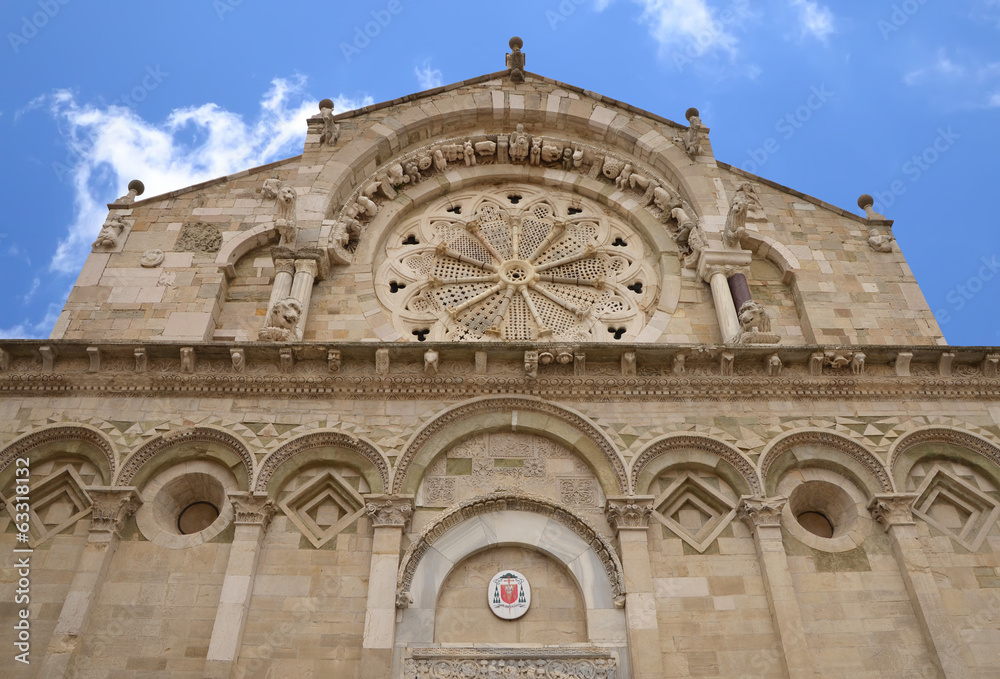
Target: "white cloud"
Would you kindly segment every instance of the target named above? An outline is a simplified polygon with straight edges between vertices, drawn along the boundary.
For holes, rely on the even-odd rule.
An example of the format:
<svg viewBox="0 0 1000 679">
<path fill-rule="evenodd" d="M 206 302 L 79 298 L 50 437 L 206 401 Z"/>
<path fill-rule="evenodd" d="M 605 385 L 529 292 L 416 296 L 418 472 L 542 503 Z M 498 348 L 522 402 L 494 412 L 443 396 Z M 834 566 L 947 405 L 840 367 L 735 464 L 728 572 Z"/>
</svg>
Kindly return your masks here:
<svg viewBox="0 0 1000 679">
<path fill-rule="evenodd" d="M 946 103 L 949 107 L 961 110 L 990 109 L 1000 107 L 1000 61 L 983 62 L 974 55 L 970 55 L 958 50 L 955 56 L 950 56 L 943 48 L 937 50 L 931 63 L 906 73 L 903 78 L 905 85 L 913 87 L 920 87 L 933 90 L 936 101 Z"/>
<path fill-rule="evenodd" d="M 987 106 L 990 108 L 1000 108 L 1000 92 L 995 92 L 991 97 L 988 102 Z"/>
<path fill-rule="evenodd" d="M 436 88 L 443 85 L 443 74 L 441 70 L 433 68 L 429 60 L 419 66 L 415 67 L 414 71 L 418 81 L 421 90 L 426 90 Z"/>
<path fill-rule="evenodd" d="M 48 304 L 45 316 L 35 323 L 27 319 L 9 328 L 0 328 L 0 339 L 39 339 L 48 338 L 61 312 L 61 304 Z"/>
<path fill-rule="evenodd" d="M 829 8 L 811 0 L 792 0 L 792 6 L 798 9 L 800 33 L 802 37 L 811 36 L 825 42 L 829 36 L 836 32 L 834 16 Z"/>
<path fill-rule="evenodd" d="M 966 69 L 949 58 L 943 49 L 939 49 L 936 56 L 935 62 L 929 66 L 909 72 L 904 77 L 904 82 L 909 86 L 915 85 L 926 79 L 934 76 L 948 78 L 963 77 Z"/>
<path fill-rule="evenodd" d="M 730 21 L 721 21 L 705 0 L 632 0 L 644 8 L 640 21 L 648 26 L 650 34 L 659 42 L 662 56 L 674 49 L 696 48 L 696 56 L 712 51 L 720 51 L 735 55 L 738 40 L 731 30 L 740 22 L 750 16 L 747 0 L 734 0 L 724 16 Z M 597 7 L 600 12 L 615 0 L 598 0 Z"/>
<path fill-rule="evenodd" d="M 275 79 L 261 100 L 255 121 L 248 122 L 241 114 L 228 111 L 212 103 L 175 110 L 161 123 L 147 122 L 130 109 L 115 105 L 101 106 L 79 103 L 75 94 L 62 89 L 47 98 L 48 107 L 63 129 L 72 163 L 53 165 L 57 174 L 68 178 L 74 189 L 74 217 L 51 260 L 50 270 L 69 275 L 78 272 L 107 214 L 106 204 L 124 193 L 126 184 L 135 177 L 144 181 L 149 197 L 260 165 L 300 152 L 306 132 L 305 120 L 316 112 L 318 101 L 307 94 L 305 77 L 288 79 Z M 369 96 L 356 100 L 340 96 L 335 101 L 338 113 L 375 103 Z"/>
</svg>

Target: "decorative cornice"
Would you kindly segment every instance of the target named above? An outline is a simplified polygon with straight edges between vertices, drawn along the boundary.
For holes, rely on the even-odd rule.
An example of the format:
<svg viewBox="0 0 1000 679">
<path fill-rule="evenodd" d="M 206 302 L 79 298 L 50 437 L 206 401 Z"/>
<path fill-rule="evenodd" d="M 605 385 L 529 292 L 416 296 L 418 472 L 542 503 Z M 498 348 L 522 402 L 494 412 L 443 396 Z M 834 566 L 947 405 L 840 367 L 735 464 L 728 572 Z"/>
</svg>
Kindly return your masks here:
<svg viewBox="0 0 1000 679">
<path fill-rule="evenodd" d="M 738 516 L 754 534 L 759 527 L 781 526 L 781 514 L 788 498 L 778 496 L 773 498 L 751 497 L 743 497 L 738 508 Z"/>
<path fill-rule="evenodd" d="M 873 518 L 888 531 L 891 526 L 898 525 L 910 525 L 914 524 L 912 511 L 914 502 L 918 499 L 918 494 L 912 493 L 904 494 L 877 494 L 867 507 Z"/>
<path fill-rule="evenodd" d="M 277 509 L 277 504 L 265 494 L 240 492 L 229 494 L 229 498 L 233 506 L 235 515 L 235 524 L 240 525 L 258 525 L 266 532 Z"/>
<path fill-rule="evenodd" d="M 366 511 L 371 520 L 374 527 L 400 527 L 405 529 L 408 525 L 413 513 L 413 496 L 372 495 L 366 497 Z"/>
<path fill-rule="evenodd" d="M 88 487 L 87 492 L 92 502 L 91 531 L 111 533 L 120 538 L 120 532 L 126 522 L 143 503 L 136 489 L 131 487 Z"/>
<path fill-rule="evenodd" d="M 625 530 L 646 530 L 653 510 L 653 503 L 655 499 L 651 496 L 633 496 L 618 498 L 607 498 L 605 514 L 610 525 L 616 533 Z"/>
</svg>

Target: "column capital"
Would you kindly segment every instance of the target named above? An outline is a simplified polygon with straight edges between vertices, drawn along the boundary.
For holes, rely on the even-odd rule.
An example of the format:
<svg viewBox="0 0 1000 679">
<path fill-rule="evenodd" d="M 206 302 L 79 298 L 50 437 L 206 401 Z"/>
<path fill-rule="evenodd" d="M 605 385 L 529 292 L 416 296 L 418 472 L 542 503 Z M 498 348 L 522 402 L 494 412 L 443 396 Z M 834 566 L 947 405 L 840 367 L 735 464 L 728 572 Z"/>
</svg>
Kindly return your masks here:
<svg viewBox="0 0 1000 679">
<path fill-rule="evenodd" d="M 388 526 L 406 528 L 413 513 L 413 496 L 377 495 L 368 495 L 366 499 L 366 510 L 375 527 Z"/>
<path fill-rule="evenodd" d="M 233 506 L 235 514 L 235 524 L 240 525 L 259 525 L 265 532 L 277 510 L 277 504 L 265 493 L 240 492 L 229 494 L 229 498 Z"/>
<path fill-rule="evenodd" d="M 126 522 L 143 503 L 135 487 L 91 487 L 86 490 L 92 502 L 91 532 L 111 533 L 120 537 L 120 532 Z"/>
<path fill-rule="evenodd" d="M 607 519 L 612 528 L 616 533 L 626 530 L 647 530 L 649 519 L 653 510 L 654 496 L 633 496 L 631 497 L 609 497 L 606 502 L 605 513 Z"/>
<path fill-rule="evenodd" d="M 748 268 L 752 260 L 752 253 L 748 251 L 710 250 L 703 251 L 698 263 L 697 274 L 700 279 L 708 283 L 715 274 L 721 274 L 727 277 L 735 270 Z"/>
<path fill-rule="evenodd" d="M 295 266 L 295 262 L 293 259 L 278 258 L 274 259 L 275 273 L 286 273 L 291 275 L 294 274 Z"/>
<path fill-rule="evenodd" d="M 786 497 L 781 496 L 770 498 L 744 496 L 741 500 L 738 511 L 738 516 L 748 527 L 753 534 L 761 527 L 772 526 L 781 526 L 781 513 L 787 501 Z"/>
<path fill-rule="evenodd" d="M 315 278 L 318 276 L 319 270 L 319 266 L 317 261 L 313 259 L 296 259 L 294 264 L 296 273 L 305 273 Z"/>
<path fill-rule="evenodd" d="M 869 504 L 868 509 L 874 519 L 883 526 L 887 532 L 894 525 L 914 525 L 912 512 L 913 506 L 919 495 L 913 493 L 904 493 L 902 494 L 877 494 Z"/>
</svg>

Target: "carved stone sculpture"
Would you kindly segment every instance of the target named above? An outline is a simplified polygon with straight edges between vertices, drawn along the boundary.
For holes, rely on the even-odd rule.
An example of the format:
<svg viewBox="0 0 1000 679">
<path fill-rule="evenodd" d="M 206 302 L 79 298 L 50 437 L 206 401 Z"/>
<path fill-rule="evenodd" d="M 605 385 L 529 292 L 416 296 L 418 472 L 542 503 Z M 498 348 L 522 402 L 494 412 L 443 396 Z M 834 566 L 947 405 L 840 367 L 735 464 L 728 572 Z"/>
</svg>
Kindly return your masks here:
<svg viewBox="0 0 1000 679">
<path fill-rule="evenodd" d="M 477 163 L 474 147 L 470 139 L 464 142 L 463 149 L 463 153 L 466 166 L 475 166 Z"/>
<path fill-rule="evenodd" d="M 265 326 L 258 334 L 258 338 L 262 341 L 272 341 L 288 342 L 296 340 L 295 330 L 302 313 L 302 304 L 294 298 L 286 298 L 277 302 L 270 310 Z"/>
<path fill-rule="evenodd" d="M 430 349 L 424 353 L 424 373 L 431 376 L 436 375 L 439 369 L 439 352 L 433 349 Z"/>
<path fill-rule="evenodd" d="M 128 183 L 128 193 L 114 201 L 114 205 L 119 206 L 128 206 L 132 204 L 138 196 L 143 194 L 145 189 L 143 182 L 137 179 L 134 179 Z"/>
<path fill-rule="evenodd" d="M 404 166 L 404 172 L 406 176 L 406 183 L 417 184 L 422 178 L 420 171 L 418 162 L 415 160 L 408 160 Z"/>
<path fill-rule="evenodd" d="M 230 350 L 233 370 L 238 373 L 243 373 L 246 366 L 246 360 L 245 351 L 240 348 L 231 348 Z"/>
<path fill-rule="evenodd" d="M 409 180 L 404 173 L 404 169 L 401 163 L 392 163 L 387 169 L 387 177 L 388 181 L 392 187 L 398 187 L 408 182 Z"/>
<path fill-rule="evenodd" d="M 434 168 L 439 172 L 443 173 L 447 171 L 448 161 L 440 148 L 434 150 L 432 160 Z"/>
<path fill-rule="evenodd" d="M 687 154 L 692 158 L 697 157 L 702 152 L 701 143 L 701 130 L 703 126 L 697 109 L 691 108 L 686 112 L 686 117 L 689 123 L 689 128 L 683 140 L 683 145 Z"/>
<path fill-rule="evenodd" d="M 872 228 L 869 232 L 868 243 L 871 249 L 877 252 L 888 253 L 893 251 L 894 247 L 895 238 L 889 234 L 883 235 L 879 234 L 877 229 Z"/>
<path fill-rule="evenodd" d="M 540 165 L 541 160 L 542 148 L 541 139 L 536 138 L 532 142 L 530 154 L 530 164 L 536 166 Z"/>
<path fill-rule="evenodd" d="M 753 194 L 753 188 L 751 184 L 745 182 L 739 186 L 732 200 L 723 235 L 724 245 L 731 248 L 739 247 L 741 239 L 745 237 L 746 233 L 745 225 Z"/>
<path fill-rule="evenodd" d="M 509 45 L 511 49 L 511 53 L 507 54 L 506 61 L 507 68 L 510 69 L 510 76 L 512 81 L 517 82 L 523 82 L 525 78 L 525 69 L 526 59 L 524 53 L 520 51 L 523 46 L 523 40 L 517 36 L 510 38 Z"/>
<path fill-rule="evenodd" d="M 686 374 L 686 356 L 683 354 L 679 354 L 673 358 L 673 363 L 672 370 L 674 374 L 678 375 L 682 375 Z"/>
<path fill-rule="evenodd" d="M 535 351 L 526 351 L 524 355 L 524 369 L 526 375 L 532 378 L 537 378 L 538 372 L 538 366 L 540 358 L 539 356 L 539 352 Z"/>
<path fill-rule="evenodd" d="M 862 375 L 864 371 L 866 355 L 861 352 L 855 352 L 851 359 L 849 366 L 853 375 Z"/>
<path fill-rule="evenodd" d="M 363 195 L 358 196 L 357 204 L 361 213 L 370 218 L 375 217 L 378 212 L 378 206 L 374 201 Z"/>
<path fill-rule="evenodd" d="M 563 170 L 567 172 L 574 170 L 574 153 L 573 149 L 569 147 L 565 147 L 563 150 L 562 162 Z"/>
<path fill-rule="evenodd" d="M 295 219 L 295 210 L 297 199 L 297 194 L 294 188 L 288 185 L 283 185 L 277 193 L 277 217 L 275 221 L 275 228 L 280 236 L 279 246 L 291 248 L 296 248 L 298 231 Z"/>
<path fill-rule="evenodd" d="M 116 215 L 109 218 L 103 226 L 97 238 L 91 246 L 96 249 L 111 249 L 117 247 L 119 238 L 127 226 L 126 222 L 122 216 Z"/>
<path fill-rule="evenodd" d="M 145 252 L 140 260 L 140 265 L 145 268 L 156 268 L 164 261 L 165 255 L 163 251 L 158 249 L 153 249 Z"/>
<path fill-rule="evenodd" d="M 770 319 L 762 304 L 750 299 L 739 308 L 738 316 L 742 331 L 733 341 L 740 344 L 777 344 L 780 340 L 780 336 L 771 333 L 771 324 Z"/>
<path fill-rule="evenodd" d="M 563 150 L 560 146 L 550 143 L 548 144 L 544 144 L 541 148 L 541 157 L 543 162 L 554 162 L 560 160 L 563 154 Z"/>
<path fill-rule="evenodd" d="M 512 161 L 517 162 L 523 162 L 528 158 L 530 151 L 530 137 L 525 133 L 523 124 L 517 124 L 515 131 L 509 136 L 509 154 Z"/>
<path fill-rule="evenodd" d="M 771 377 L 775 377 L 780 376 L 783 369 L 783 363 L 778 354 L 776 353 L 769 356 L 766 362 L 766 374 Z"/>
<path fill-rule="evenodd" d="M 324 99 L 319 103 L 320 115 L 324 123 L 322 135 L 320 141 L 321 145 L 334 146 L 338 140 L 341 132 L 340 125 L 334 122 L 334 102 L 329 99 Z"/>
<path fill-rule="evenodd" d="M 270 178 L 265 180 L 262 189 L 262 195 L 267 199 L 271 200 L 276 199 L 280 190 L 282 185 L 280 180 L 276 178 Z"/>
</svg>

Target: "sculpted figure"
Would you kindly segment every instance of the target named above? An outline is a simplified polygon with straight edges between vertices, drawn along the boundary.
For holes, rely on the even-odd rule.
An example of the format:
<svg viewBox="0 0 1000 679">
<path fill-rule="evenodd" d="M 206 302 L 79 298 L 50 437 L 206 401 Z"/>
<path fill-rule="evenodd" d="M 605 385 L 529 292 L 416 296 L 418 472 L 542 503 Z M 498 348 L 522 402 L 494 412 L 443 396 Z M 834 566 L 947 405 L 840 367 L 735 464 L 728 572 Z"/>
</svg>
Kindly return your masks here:
<svg viewBox="0 0 1000 679">
<path fill-rule="evenodd" d="M 739 310 L 739 319 L 743 332 L 748 332 L 771 333 L 771 328 L 770 319 L 763 306 L 755 301 L 751 300 L 744 303 Z"/>
<path fill-rule="evenodd" d="M 626 163 L 619 174 L 615 179 L 615 184 L 620 190 L 624 190 L 628 184 L 630 178 L 632 174 L 632 167 L 631 163 Z"/>
<path fill-rule="evenodd" d="M 277 196 L 278 206 L 278 219 L 295 221 L 295 207 L 297 199 L 297 194 L 294 188 L 288 185 L 283 185 L 278 192 Z"/>
<path fill-rule="evenodd" d="M 541 139 L 536 138 L 532 142 L 530 154 L 530 164 L 536 166 L 540 165 L 542 149 Z"/>
<path fill-rule="evenodd" d="M 115 216 L 110 218 L 102 227 L 97 238 L 93 244 L 93 248 L 113 248 L 117 246 L 119 238 L 127 225 L 122 216 Z"/>
<path fill-rule="evenodd" d="M 529 136 L 525 133 L 523 124 L 517 124 L 515 132 L 510 135 L 509 142 L 509 155 L 514 162 L 523 162 L 528 158 L 530 151 L 530 141 Z"/>
<path fill-rule="evenodd" d="M 862 375 L 864 371 L 866 355 L 861 352 L 855 352 L 850 362 L 849 366 L 853 375 Z"/>
<path fill-rule="evenodd" d="M 775 377 L 780 376 L 783 369 L 783 363 L 777 353 L 773 354 L 767 359 L 766 370 L 768 376 Z"/>
<path fill-rule="evenodd" d="M 280 180 L 276 178 L 270 178 L 265 180 L 263 185 L 262 192 L 264 198 L 272 200 L 277 198 L 277 197 L 282 185 Z"/>
<path fill-rule="evenodd" d="M 893 244 L 895 241 L 894 237 L 890 235 L 880 235 L 876 229 L 870 229 L 869 234 L 868 243 L 873 251 L 887 253 L 893 251 Z"/>
<path fill-rule="evenodd" d="M 340 125 L 334 122 L 334 103 L 329 99 L 325 99 L 320 102 L 320 115 L 323 119 L 324 127 L 320 142 L 323 145 L 333 146 L 338 141 L 340 134 Z"/>
<path fill-rule="evenodd" d="M 411 160 L 406 162 L 404 169 L 406 176 L 406 180 L 408 183 L 417 184 L 422 178 L 417 161 Z"/>
<path fill-rule="evenodd" d="M 582 149 L 578 149 L 573 152 L 573 165 L 574 169 L 579 169 L 582 165 L 584 156 L 584 152 Z"/>
<path fill-rule="evenodd" d="M 675 207 L 669 212 L 678 224 L 678 232 L 672 237 L 679 245 L 690 245 L 690 236 L 693 230 L 696 228 L 696 224 L 682 207 Z"/>
<path fill-rule="evenodd" d="M 656 206 L 662 210 L 665 216 L 672 216 L 672 211 L 676 208 L 680 208 L 680 202 L 676 195 L 662 187 L 655 187 L 653 195 L 653 201 Z"/>
<path fill-rule="evenodd" d="M 424 354 L 424 371 L 426 375 L 437 375 L 439 368 L 439 354 L 436 350 L 430 349 Z"/>
<path fill-rule="evenodd" d="M 471 140 L 467 140 L 464 144 L 463 149 L 465 163 L 467 167 L 471 166 L 475 166 L 477 162 L 474 148 Z"/>
<path fill-rule="evenodd" d="M 554 144 L 543 144 L 541 151 L 541 157 L 543 162 L 554 162 L 562 159 L 563 149 Z"/>
<path fill-rule="evenodd" d="M 360 195 L 357 201 L 360 212 L 369 217 L 373 217 L 377 215 L 378 211 L 378 206 L 374 201 L 364 195 Z"/>
<path fill-rule="evenodd" d="M 693 158 L 697 156 L 701 153 L 700 133 L 703 126 L 697 109 L 689 109 L 688 114 L 689 128 L 683 140 L 686 153 Z"/>
<path fill-rule="evenodd" d="M 399 163 L 394 163 L 387 168 L 388 180 L 391 186 L 396 187 L 408 182 L 408 178 L 404 175 L 403 166 Z"/>
<path fill-rule="evenodd" d="M 439 172 L 443 173 L 447 171 L 448 161 L 445 157 L 443 151 L 440 149 L 436 149 L 433 153 L 433 164 L 435 169 Z"/>
<path fill-rule="evenodd" d="M 574 169 L 574 153 L 571 147 L 567 147 L 563 149 L 562 166 L 564 171 L 570 171 Z"/>
<path fill-rule="evenodd" d="M 748 183 L 744 183 L 739 186 L 732 200 L 723 236 L 724 244 L 728 247 L 738 247 L 742 238 L 746 235 L 745 223 L 753 194 L 753 186 Z"/>
<path fill-rule="evenodd" d="M 525 66 L 526 62 L 525 55 L 520 51 L 523 46 L 523 41 L 518 37 L 514 37 L 509 40 L 509 45 L 512 51 L 507 55 L 506 64 L 510 71 L 511 79 L 515 82 L 523 82 L 525 78 Z"/>
<path fill-rule="evenodd" d="M 265 326 L 258 334 L 259 339 L 263 341 L 295 341 L 295 328 L 301 318 L 302 310 L 301 302 L 293 298 L 287 298 L 277 302 L 269 312 Z"/>
</svg>

